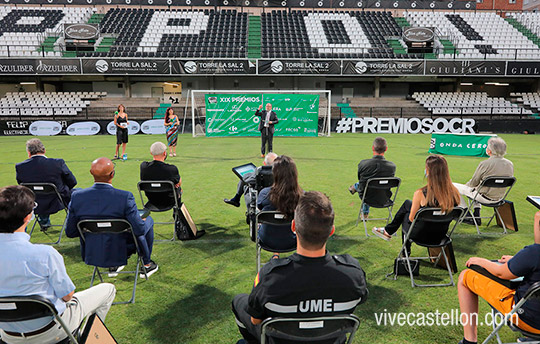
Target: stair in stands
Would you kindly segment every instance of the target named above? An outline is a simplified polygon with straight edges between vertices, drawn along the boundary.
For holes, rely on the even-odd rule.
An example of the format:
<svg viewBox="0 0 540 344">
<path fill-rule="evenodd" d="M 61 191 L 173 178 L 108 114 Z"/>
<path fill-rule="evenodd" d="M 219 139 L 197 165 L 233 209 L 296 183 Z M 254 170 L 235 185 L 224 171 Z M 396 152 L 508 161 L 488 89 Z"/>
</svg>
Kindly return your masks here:
<svg viewBox="0 0 540 344">
<path fill-rule="evenodd" d="M 451 41 L 447 39 L 439 39 L 439 41 L 443 46 L 443 53 L 446 54 L 457 54 L 459 53 Z"/>
<path fill-rule="evenodd" d="M 248 58 L 261 58 L 261 16 L 249 15 L 248 20 Z"/>
<path fill-rule="evenodd" d="M 409 23 L 406 18 L 402 17 L 394 17 L 395 20 L 398 25 L 403 28 L 412 26 Z"/>
<path fill-rule="evenodd" d="M 535 44 L 540 47 L 540 38 L 519 22 L 516 19 L 512 18 L 505 18 L 505 20 L 520 32 L 531 41 Z"/>
<path fill-rule="evenodd" d="M 115 42 L 116 39 L 113 37 L 102 37 L 101 41 L 99 43 L 95 49 L 96 52 L 109 52 L 111 48 Z"/>
<path fill-rule="evenodd" d="M 165 115 L 167 108 L 171 107 L 171 104 L 169 103 L 160 103 L 159 107 L 156 111 L 153 117 L 153 119 L 163 119 Z"/>
<path fill-rule="evenodd" d="M 407 52 L 406 48 L 404 48 L 399 39 L 396 39 L 386 38 L 386 40 L 391 48 L 392 48 L 395 54 L 407 54 Z"/>
<path fill-rule="evenodd" d="M 54 50 L 54 45 L 56 41 L 57 41 L 59 37 L 57 36 L 48 36 L 50 37 L 46 37 L 46 38 L 40 46 L 39 45 L 38 51 L 43 52 L 53 52 Z"/>
<path fill-rule="evenodd" d="M 357 116 L 353 109 L 349 106 L 351 105 L 347 103 L 337 103 L 336 105 L 340 110 L 341 114 L 345 115 L 345 118 L 356 118 Z"/>
<path fill-rule="evenodd" d="M 95 13 L 89 18 L 88 23 L 89 24 L 100 24 L 102 20 L 105 16 L 105 14 L 103 13 Z"/>
</svg>

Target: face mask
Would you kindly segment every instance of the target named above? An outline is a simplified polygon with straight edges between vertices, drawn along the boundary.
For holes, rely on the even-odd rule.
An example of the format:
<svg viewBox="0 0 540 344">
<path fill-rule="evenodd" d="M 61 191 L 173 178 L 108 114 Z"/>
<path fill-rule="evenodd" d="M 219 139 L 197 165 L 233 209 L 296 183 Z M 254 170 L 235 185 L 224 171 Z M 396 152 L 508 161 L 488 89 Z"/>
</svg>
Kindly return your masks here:
<svg viewBox="0 0 540 344">
<path fill-rule="evenodd" d="M 32 211 L 32 215 L 30 220 L 29 222 L 30 224 L 33 220 L 34 222 L 35 216 L 35 215 L 34 211 Z"/>
<path fill-rule="evenodd" d="M 424 177 L 427 177 L 428 176 L 427 171 L 425 168 L 424 173 Z"/>
</svg>

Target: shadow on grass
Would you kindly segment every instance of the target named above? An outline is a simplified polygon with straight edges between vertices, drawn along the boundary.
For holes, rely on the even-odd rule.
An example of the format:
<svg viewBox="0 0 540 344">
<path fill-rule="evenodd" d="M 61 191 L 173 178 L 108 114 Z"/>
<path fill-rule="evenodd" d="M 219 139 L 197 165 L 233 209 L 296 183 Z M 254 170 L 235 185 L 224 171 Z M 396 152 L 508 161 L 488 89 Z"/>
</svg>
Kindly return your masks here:
<svg viewBox="0 0 540 344">
<path fill-rule="evenodd" d="M 371 285 L 368 281 L 368 286 L 369 294 L 366 303 L 358 305 L 354 313 L 356 315 L 361 319 L 361 323 L 369 324 L 370 331 L 375 331 L 381 334 L 385 333 L 389 330 L 383 325 L 378 325 L 376 320 L 377 314 L 381 314 L 381 312 L 390 313 L 394 313 L 399 311 L 405 301 L 400 294 L 391 289 L 379 286 Z"/>
<path fill-rule="evenodd" d="M 196 284 L 191 289 L 191 293 L 176 301 L 168 305 L 165 311 L 143 321 L 144 326 L 152 329 L 153 335 L 151 336 L 156 343 L 187 343 L 198 337 L 205 336 L 200 331 L 210 323 L 220 319 L 225 319 L 229 321 L 232 315 L 231 304 L 233 296 L 213 287 L 202 284 Z M 219 309 L 218 313 L 215 309 Z"/>
</svg>

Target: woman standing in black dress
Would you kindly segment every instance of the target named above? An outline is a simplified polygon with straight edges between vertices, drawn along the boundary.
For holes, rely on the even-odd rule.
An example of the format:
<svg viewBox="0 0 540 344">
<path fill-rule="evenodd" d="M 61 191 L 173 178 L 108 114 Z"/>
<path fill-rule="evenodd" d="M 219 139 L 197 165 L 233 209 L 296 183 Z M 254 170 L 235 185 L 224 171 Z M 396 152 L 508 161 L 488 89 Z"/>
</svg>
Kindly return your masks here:
<svg viewBox="0 0 540 344">
<path fill-rule="evenodd" d="M 125 112 L 125 107 L 121 104 L 120 104 L 115 114 L 114 119 L 114 123 L 117 127 L 116 133 L 117 141 L 116 150 L 114 158 L 119 159 L 125 157 L 126 145 L 128 142 L 128 127 L 129 123 L 128 120 L 128 116 Z M 122 144 L 122 156 L 119 156 L 119 148 Z"/>
</svg>

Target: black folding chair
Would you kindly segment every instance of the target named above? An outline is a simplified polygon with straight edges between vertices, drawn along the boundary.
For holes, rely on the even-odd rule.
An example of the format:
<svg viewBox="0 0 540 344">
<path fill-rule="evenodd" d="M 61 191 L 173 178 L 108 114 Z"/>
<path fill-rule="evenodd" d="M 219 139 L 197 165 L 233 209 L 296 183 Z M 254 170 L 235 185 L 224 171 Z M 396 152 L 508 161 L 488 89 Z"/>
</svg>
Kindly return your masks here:
<svg viewBox="0 0 540 344">
<path fill-rule="evenodd" d="M 468 209 L 463 215 L 461 221 L 463 221 L 464 216 L 472 216 L 473 221 L 475 224 L 478 234 L 481 234 L 477 220 L 478 219 L 490 219 L 486 227 L 488 227 L 496 214 L 503 226 L 503 234 L 507 234 L 507 230 L 504 221 L 497 208 L 505 203 L 506 198 L 516 181 L 516 177 L 496 176 L 492 176 L 484 179 L 476 189 L 473 198 L 467 197 Z M 478 200 L 479 196 L 484 197 L 478 191 L 484 187 L 491 188 L 507 188 L 506 192 L 502 198 L 493 202 L 488 203 L 482 202 Z M 490 217 L 475 217 L 471 211 L 474 207 L 475 203 L 481 204 L 482 206 L 494 208 L 494 214 Z"/>
<path fill-rule="evenodd" d="M 427 287 L 450 286 L 454 286 L 453 272 L 444 248 L 452 242 L 451 235 L 459 223 L 459 220 L 465 211 L 462 207 L 456 207 L 449 213 L 442 212 L 440 208 L 421 208 L 416 214 L 403 242 L 398 258 L 405 261 L 410 277 L 412 287 Z M 450 277 L 450 282 L 441 284 L 418 284 L 414 281 L 413 270 L 411 263 L 412 260 L 426 260 L 435 261 L 434 266 L 439 262 L 442 254 Z M 438 256 L 418 257 L 410 257 L 407 248 L 407 243 L 414 243 L 419 246 L 430 248 L 441 248 L 441 252 Z M 433 241 L 429 243 L 422 241 L 422 234 L 428 231 Z M 450 223 L 455 220 L 454 226 L 450 230 Z M 397 278 L 396 270 L 393 272 L 395 281 Z"/>
<path fill-rule="evenodd" d="M 52 321 L 56 321 L 62 328 L 65 332 L 67 336 L 66 340 L 62 340 L 58 343 L 66 343 L 68 339 L 71 344 L 78 344 L 77 340 L 73 334 L 62 320 L 55 307 L 50 301 L 43 297 L 38 295 L 33 295 L 29 296 L 0 297 L 0 322 L 13 323 L 37 319 L 45 317 L 50 317 Z"/>
<path fill-rule="evenodd" d="M 290 231 L 292 219 L 287 218 L 286 215 L 281 213 L 277 211 L 262 211 L 256 214 L 256 229 L 262 224 L 270 226 L 279 228 L 288 227 Z M 293 246 L 283 249 L 276 249 L 268 246 L 263 243 L 260 239 L 257 234 L 258 230 L 256 230 L 255 233 L 256 237 L 257 259 L 257 273 L 261 267 L 261 250 L 264 250 L 270 252 L 284 253 L 289 252 L 296 250 L 296 241 Z"/>
<path fill-rule="evenodd" d="M 249 200 L 248 205 L 247 216 L 249 227 L 251 240 L 255 242 L 256 240 L 257 225 L 256 224 L 256 215 L 257 211 L 256 202 L 258 194 L 263 188 L 272 186 L 273 180 L 272 166 L 261 166 L 256 169 L 255 174 L 255 186 L 249 185 L 246 193 Z"/>
<path fill-rule="evenodd" d="M 175 224 L 180 207 L 178 201 L 178 197 L 175 185 L 172 181 L 167 181 L 164 180 L 160 181 L 140 181 L 137 185 L 143 206 L 151 212 L 165 212 L 173 209 L 173 222 L 155 222 L 155 224 Z M 153 203 L 150 199 L 149 194 L 159 195 L 162 199 L 171 200 L 169 203 L 159 204 Z M 148 200 L 145 204 L 143 196 L 143 191 L 147 197 Z M 176 239 L 174 233 L 171 242 Z"/>
<path fill-rule="evenodd" d="M 372 178 L 367 181 L 364 190 L 359 213 L 356 223 L 357 227 L 361 217 L 365 228 L 365 234 L 368 238 L 368 234 L 366 221 L 368 220 L 386 220 L 387 224 L 392 220 L 392 211 L 401 181 L 401 179 L 396 177 L 386 177 L 382 178 Z M 389 212 L 388 218 L 368 218 L 367 220 L 362 215 L 362 209 L 364 204 L 366 204 L 373 208 L 387 208 Z M 378 196 L 381 198 L 381 202 L 366 202 L 366 198 L 375 197 L 373 196 Z M 394 188 L 396 189 L 392 196 L 388 197 L 388 193 Z"/>
<path fill-rule="evenodd" d="M 353 314 L 348 315 L 338 315 L 322 317 L 306 318 L 269 318 L 262 322 L 261 344 L 274 343 L 285 343 L 289 344 L 296 343 L 332 343 L 347 344 L 352 342 L 360 322 L 359 318 Z"/>
<path fill-rule="evenodd" d="M 536 344 L 540 343 L 540 334 L 535 334 L 521 329 L 514 324 L 511 319 L 516 317 L 520 312 L 523 305 L 527 302 L 533 300 L 540 302 L 540 282 L 536 282 L 529 288 L 525 294 L 514 306 L 510 312 L 504 316 L 493 308 L 493 319 L 495 319 L 497 314 L 504 319 L 496 325 L 493 321 L 493 330 L 488 337 L 484 340 L 483 344 L 487 344 L 494 338 L 496 338 L 498 344 L 503 344 L 500 338 L 499 332 L 503 326 L 508 325 L 512 331 L 517 332 L 524 336 L 534 340 L 533 342 L 526 342 Z M 506 343 L 510 344 L 514 343 Z"/>
<path fill-rule="evenodd" d="M 51 225 L 51 227 L 61 227 L 58 239 L 57 241 L 51 244 L 56 244 L 60 243 L 63 233 L 64 233 L 68 215 L 68 207 L 64 202 L 62 198 L 55 185 L 51 183 L 21 183 L 20 185 L 28 188 L 33 191 L 36 197 L 36 202 L 39 204 L 40 197 L 54 196 L 60 203 L 63 207 L 63 209 L 60 209 L 65 211 L 65 216 L 64 221 L 62 225 Z M 29 235 L 32 236 L 35 227 L 38 222 L 37 216 L 30 231 Z"/>
<path fill-rule="evenodd" d="M 115 302 L 112 304 L 124 304 L 135 303 L 135 296 L 138 277 L 140 272 L 140 268 L 144 265 L 141 252 L 135 235 L 132 230 L 131 224 L 126 219 L 101 219 L 99 220 L 82 220 L 77 225 L 80 235 L 84 242 L 86 242 L 86 235 L 89 234 L 93 235 L 108 234 L 120 235 L 127 233 L 132 236 L 135 245 L 137 257 L 137 263 L 135 271 L 119 271 L 118 274 L 134 274 L 134 282 L 132 292 L 132 296 L 130 300 L 125 302 Z M 116 266 L 114 265 L 104 265 L 99 261 L 94 262 L 85 258 L 85 263 L 88 265 L 94 266 L 90 287 L 92 287 L 96 276 L 97 275 L 102 283 L 103 281 L 102 274 L 98 268 L 108 268 Z M 104 249 L 102 251 L 106 258 L 100 257 L 101 260 L 107 261 L 106 257 L 110 250 Z M 141 269 L 147 281 L 148 279 L 145 269 Z M 126 252 L 125 260 L 127 261 L 129 257 Z"/>
</svg>

